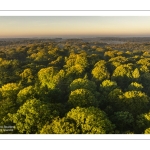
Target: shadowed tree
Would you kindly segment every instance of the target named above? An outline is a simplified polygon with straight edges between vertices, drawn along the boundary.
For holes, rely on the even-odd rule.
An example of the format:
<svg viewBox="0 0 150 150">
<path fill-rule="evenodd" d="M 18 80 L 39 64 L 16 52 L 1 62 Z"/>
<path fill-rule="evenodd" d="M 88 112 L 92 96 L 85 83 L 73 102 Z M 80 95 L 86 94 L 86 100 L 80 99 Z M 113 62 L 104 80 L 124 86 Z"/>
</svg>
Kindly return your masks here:
<svg viewBox="0 0 150 150">
<path fill-rule="evenodd" d="M 100 100 L 100 107 L 101 109 L 105 109 L 110 103 L 109 101 L 109 97 L 108 97 L 110 92 L 117 88 L 118 87 L 116 82 L 114 81 L 108 80 L 104 80 L 100 85 L 99 92 L 100 90 L 99 102 Z"/>
<path fill-rule="evenodd" d="M 31 69 L 30 68 L 26 68 L 20 75 L 21 76 L 21 80 L 20 83 L 24 86 L 31 85 L 35 82 L 32 81 L 34 81 L 34 77 Z"/>
<path fill-rule="evenodd" d="M 147 133 L 147 135 L 150 127 L 150 112 L 146 113 L 143 113 L 137 116 L 136 121 L 135 131 L 138 135 L 139 134 Z"/>
<path fill-rule="evenodd" d="M 142 75 L 141 76 L 141 81 L 144 88 L 143 89 L 144 92 L 149 96 L 150 96 L 150 73 L 148 72 L 147 72 Z"/>
<path fill-rule="evenodd" d="M 123 94 L 122 90 L 120 88 L 116 88 L 111 91 L 109 93 L 107 97 L 109 99 L 106 99 L 104 104 L 106 105 L 104 105 L 105 107 L 104 106 L 105 110 L 104 108 L 105 112 L 109 115 L 113 115 L 111 114 L 117 111 L 122 111 L 120 109 L 122 106 L 122 101 L 120 101 L 121 98 Z"/>
<path fill-rule="evenodd" d="M 149 100 L 148 96 L 144 93 L 140 91 L 127 91 L 127 93 L 126 91 L 120 99 L 121 104 L 122 102 L 122 108 L 120 105 L 120 110 L 129 111 L 134 117 L 142 113 L 147 111 L 149 102 Z"/>
<path fill-rule="evenodd" d="M 118 112 L 115 112 L 111 117 L 111 121 L 116 125 L 116 129 L 119 130 L 120 133 L 125 133 L 129 131 L 133 131 L 134 123 L 134 119 L 131 113 L 130 113 L 126 111 L 122 111 Z"/>
<path fill-rule="evenodd" d="M 5 84 L 19 81 L 20 77 L 19 77 L 18 73 L 20 70 L 19 61 L 17 60 L 7 60 L 0 58 L 0 86 L 4 85 Z"/>
</svg>

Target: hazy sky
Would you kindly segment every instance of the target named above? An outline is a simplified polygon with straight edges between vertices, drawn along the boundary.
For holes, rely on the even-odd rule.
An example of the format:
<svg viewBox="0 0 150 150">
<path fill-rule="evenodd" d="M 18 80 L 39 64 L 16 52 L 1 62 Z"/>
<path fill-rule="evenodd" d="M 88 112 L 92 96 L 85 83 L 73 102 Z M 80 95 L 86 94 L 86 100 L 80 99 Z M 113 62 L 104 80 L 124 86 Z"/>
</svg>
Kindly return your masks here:
<svg viewBox="0 0 150 150">
<path fill-rule="evenodd" d="M 101 36 L 150 36 L 150 17 L 148 16 L 141 16 L 137 17 L 127 16 L 129 17 L 121 16 L 94 16 L 78 16 L 80 17 L 70 16 L 48 16 L 39 16 L 41 17 L 36 16 L 34 17 L 30 16 L 24 17 L 26 16 L 14 16 L 8 17 L 4 16 L 0 16 L 0 38 L 15 37 L 83 37 L 90 36 L 94 37 Z"/>
</svg>

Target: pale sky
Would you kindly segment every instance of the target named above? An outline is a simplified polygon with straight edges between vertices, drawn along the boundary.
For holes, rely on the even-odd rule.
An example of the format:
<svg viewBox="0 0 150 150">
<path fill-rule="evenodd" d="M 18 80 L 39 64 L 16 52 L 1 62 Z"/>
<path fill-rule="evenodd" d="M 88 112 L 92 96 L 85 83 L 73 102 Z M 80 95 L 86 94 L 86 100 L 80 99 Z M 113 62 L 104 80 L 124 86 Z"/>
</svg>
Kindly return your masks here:
<svg viewBox="0 0 150 150">
<path fill-rule="evenodd" d="M 0 16 L 0 38 L 19 37 L 86 37 L 90 36 L 94 37 L 103 36 L 150 36 L 150 16 L 139 16 L 135 17 L 129 16 L 109 16 L 82 16 L 77 16 L 79 17 L 73 16 L 39 16 L 41 17 L 36 16 L 32 17 L 33 16 L 13 16 L 9 17 L 5 16 Z"/>
</svg>

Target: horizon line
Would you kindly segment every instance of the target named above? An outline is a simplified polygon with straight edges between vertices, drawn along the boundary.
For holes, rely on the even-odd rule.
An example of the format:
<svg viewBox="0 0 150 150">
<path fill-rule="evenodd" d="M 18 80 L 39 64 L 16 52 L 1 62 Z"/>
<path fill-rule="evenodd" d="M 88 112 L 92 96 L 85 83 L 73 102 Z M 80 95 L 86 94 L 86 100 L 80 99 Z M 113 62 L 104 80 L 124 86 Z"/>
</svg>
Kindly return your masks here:
<svg viewBox="0 0 150 150">
<path fill-rule="evenodd" d="M 56 36 L 52 37 L 48 37 L 42 36 L 40 37 L 36 36 L 38 37 L 34 36 L 36 37 L 0 37 L 0 39 L 42 39 L 40 38 L 49 39 L 60 39 L 58 38 L 65 39 L 70 39 L 74 38 L 72 39 L 80 38 L 78 39 L 85 38 L 107 38 L 111 37 L 112 38 L 150 38 L 150 36 L 94 36 L 96 37 L 92 36 L 83 37 L 77 36 L 79 37 L 75 36 L 77 37 L 74 36 L 70 37 L 72 36 L 68 37 L 61 36 L 59 37 L 60 36 L 54 37 Z"/>
</svg>

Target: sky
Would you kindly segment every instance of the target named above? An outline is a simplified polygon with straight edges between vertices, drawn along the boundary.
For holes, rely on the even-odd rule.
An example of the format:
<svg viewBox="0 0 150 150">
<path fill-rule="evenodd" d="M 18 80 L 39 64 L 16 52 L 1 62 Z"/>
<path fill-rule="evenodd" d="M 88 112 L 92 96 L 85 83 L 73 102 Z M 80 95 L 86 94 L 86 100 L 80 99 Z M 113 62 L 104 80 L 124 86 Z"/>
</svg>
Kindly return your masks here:
<svg viewBox="0 0 150 150">
<path fill-rule="evenodd" d="M 5 16 L 0 16 L 0 38 L 23 38 L 32 37 L 30 38 L 37 37 L 49 37 L 51 38 L 56 37 L 60 37 L 64 38 L 65 37 L 70 38 L 75 37 L 91 37 L 112 36 L 127 36 L 125 37 L 132 36 L 150 36 L 150 16 L 9 16 L 11 17 Z"/>
</svg>

